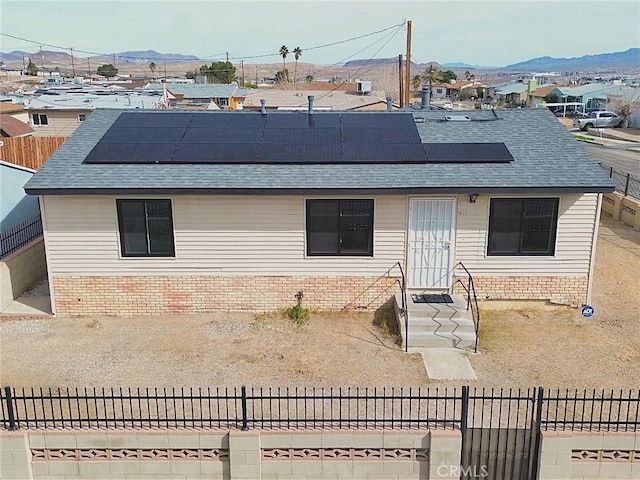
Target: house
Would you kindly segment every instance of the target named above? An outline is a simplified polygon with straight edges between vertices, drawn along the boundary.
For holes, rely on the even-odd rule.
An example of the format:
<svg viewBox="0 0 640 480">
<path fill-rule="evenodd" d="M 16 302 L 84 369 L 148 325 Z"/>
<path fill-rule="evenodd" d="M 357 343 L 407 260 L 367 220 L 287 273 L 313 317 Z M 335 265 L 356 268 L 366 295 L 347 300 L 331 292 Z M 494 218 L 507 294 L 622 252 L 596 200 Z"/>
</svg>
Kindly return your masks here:
<svg viewBox="0 0 640 480">
<path fill-rule="evenodd" d="M 20 137 L 32 135 L 34 133 L 34 129 L 27 124 L 8 114 L 0 114 L 0 137 Z"/>
<path fill-rule="evenodd" d="M 304 306 L 317 309 L 378 308 L 397 293 L 401 265 L 410 292 L 451 291 L 461 272 L 456 266 L 461 261 L 475 279 L 479 299 L 525 299 L 575 305 L 589 303 L 602 192 L 613 192 L 613 182 L 547 109 L 455 112 L 415 110 L 398 112 L 273 112 L 95 111 L 24 187 L 27 193 L 39 196 L 44 226 L 53 311 L 59 315 L 146 315 L 233 310 L 262 311 L 291 306 L 302 291 Z"/>
<path fill-rule="evenodd" d="M 530 93 L 529 100 L 530 106 L 535 107 L 539 105 L 543 105 L 548 102 L 546 102 L 545 98 L 549 98 L 552 96 L 552 92 L 558 87 L 554 84 L 550 84 L 548 85 L 540 86 Z M 550 103 L 554 103 L 553 101 Z"/>
<path fill-rule="evenodd" d="M 160 95 L 143 94 L 127 92 L 80 92 L 74 93 L 67 92 L 51 94 L 45 94 L 27 100 L 26 109 L 29 116 L 29 124 L 35 131 L 34 136 L 58 136 L 67 137 L 97 109 L 157 109 Z"/>
<path fill-rule="evenodd" d="M 27 113 L 23 104 L 13 103 L 9 100 L 10 101 L 0 101 L 0 114 L 8 115 L 24 123 L 28 123 L 29 119 L 28 113 Z"/>
<path fill-rule="evenodd" d="M 558 86 L 549 94 L 556 97 L 558 103 L 582 103 L 588 111 L 609 109 L 608 105 L 615 97 L 623 95 L 630 90 L 632 93 L 635 89 L 621 85 L 611 85 L 599 83 L 592 83 L 576 86 Z"/>
<path fill-rule="evenodd" d="M 206 109 L 212 102 L 221 109 L 237 110 L 242 109 L 242 105 L 246 96 L 250 90 L 239 88 L 237 84 L 206 84 L 184 83 L 166 83 L 166 88 L 172 95 L 171 106 L 181 108 L 189 107 L 194 108 Z M 150 83 L 141 90 L 144 92 L 163 92 L 163 87 L 162 83 Z"/>
<path fill-rule="evenodd" d="M 445 99 L 458 98 L 462 90 L 470 88 L 486 87 L 483 84 L 464 80 L 466 81 L 457 81 L 449 83 L 439 84 L 433 86 L 433 92 L 432 97 L 436 99 Z"/>
<path fill-rule="evenodd" d="M 351 110 L 387 110 L 386 94 L 382 91 L 373 91 L 366 95 L 362 95 L 356 92 L 355 86 L 351 83 L 353 90 L 348 91 L 343 89 L 329 90 L 309 90 L 302 88 L 298 90 L 265 89 L 253 90 L 244 98 L 243 109 L 250 110 L 261 110 L 261 100 L 265 100 L 265 109 L 270 110 L 307 110 L 308 96 L 313 96 L 315 108 L 319 110 L 334 110 L 338 111 Z"/>
</svg>

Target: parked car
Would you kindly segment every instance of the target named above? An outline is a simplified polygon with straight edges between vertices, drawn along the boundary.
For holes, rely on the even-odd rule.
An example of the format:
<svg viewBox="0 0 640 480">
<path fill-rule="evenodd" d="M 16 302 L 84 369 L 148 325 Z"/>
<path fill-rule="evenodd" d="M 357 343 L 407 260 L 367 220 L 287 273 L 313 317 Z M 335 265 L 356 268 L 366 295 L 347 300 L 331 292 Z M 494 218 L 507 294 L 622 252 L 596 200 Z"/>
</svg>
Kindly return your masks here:
<svg viewBox="0 0 640 480">
<path fill-rule="evenodd" d="M 445 101 L 443 104 L 443 107 L 449 110 L 452 110 L 454 105 L 453 104 L 453 103 L 449 101 Z"/>
<path fill-rule="evenodd" d="M 610 127 L 617 128 L 621 127 L 624 119 L 613 112 L 607 111 L 596 111 L 598 112 L 593 112 L 587 117 L 580 118 L 576 117 L 573 121 L 573 126 L 579 128 L 583 131 L 587 131 L 591 128 L 605 128 Z"/>
</svg>

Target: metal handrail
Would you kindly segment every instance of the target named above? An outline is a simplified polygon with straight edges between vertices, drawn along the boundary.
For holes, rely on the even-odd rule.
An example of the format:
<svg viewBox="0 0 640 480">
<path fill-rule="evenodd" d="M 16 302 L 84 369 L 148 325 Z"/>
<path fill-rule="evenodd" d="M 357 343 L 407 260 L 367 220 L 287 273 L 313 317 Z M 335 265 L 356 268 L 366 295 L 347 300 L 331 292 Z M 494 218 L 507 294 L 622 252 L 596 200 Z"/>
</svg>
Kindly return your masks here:
<svg viewBox="0 0 640 480">
<path fill-rule="evenodd" d="M 406 279 L 402 265 L 400 261 L 393 265 L 390 270 L 397 266 L 399 268 L 401 276 L 401 305 L 400 314 L 404 317 L 405 335 L 405 352 L 408 352 L 408 308 L 407 304 L 406 283 Z"/>
<path fill-rule="evenodd" d="M 466 273 L 468 278 L 466 287 L 464 284 L 459 278 L 455 282 L 460 284 L 467 294 L 467 310 L 469 310 L 471 306 L 471 293 L 473 296 L 473 300 L 475 308 L 471 308 L 475 332 L 475 340 L 474 353 L 477 353 L 478 343 L 478 337 L 480 322 L 480 314 L 474 280 L 470 272 L 462 262 L 459 262 L 455 265 L 454 270 L 460 266 Z"/>
</svg>

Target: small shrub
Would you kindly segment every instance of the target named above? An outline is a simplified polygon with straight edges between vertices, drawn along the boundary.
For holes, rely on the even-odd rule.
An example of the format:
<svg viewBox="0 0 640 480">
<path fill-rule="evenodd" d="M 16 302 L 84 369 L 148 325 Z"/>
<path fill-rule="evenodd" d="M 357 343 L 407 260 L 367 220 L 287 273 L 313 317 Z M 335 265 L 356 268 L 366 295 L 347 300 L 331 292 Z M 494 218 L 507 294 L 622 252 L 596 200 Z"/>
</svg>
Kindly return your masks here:
<svg viewBox="0 0 640 480">
<path fill-rule="evenodd" d="M 292 307 L 291 307 L 286 310 L 286 315 L 289 319 L 294 321 L 297 326 L 302 326 L 306 324 L 308 317 L 308 310 L 298 304 Z"/>
</svg>

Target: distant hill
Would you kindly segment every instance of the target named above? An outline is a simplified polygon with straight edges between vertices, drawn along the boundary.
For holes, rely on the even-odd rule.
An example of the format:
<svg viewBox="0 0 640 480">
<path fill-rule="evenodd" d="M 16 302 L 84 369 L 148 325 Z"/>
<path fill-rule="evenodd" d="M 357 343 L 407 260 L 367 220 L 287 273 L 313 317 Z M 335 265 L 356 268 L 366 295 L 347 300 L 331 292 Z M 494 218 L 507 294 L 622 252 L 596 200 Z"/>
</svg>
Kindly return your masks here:
<svg viewBox="0 0 640 480">
<path fill-rule="evenodd" d="M 4 62 L 22 62 L 23 54 L 26 63 L 30 57 L 36 65 L 40 66 L 43 62 L 48 65 L 54 63 L 71 63 L 71 55 L 64 52 L 57 52 L 44 50 L 42 51 L 38 51 L 31 53 L 24 51 L 13 51 L 8 53 L 0 52 L 0 59 Z"/>
<path fill-rule="evenodd" d="M 351 60 L 346 63 L 342 66 L 346 68 L 363 67 L 394 66 L 398 66 L 398 58 L 387 58 L 383 59 L 361 59 Z M 418 64 L 414 62 L 411 62 L 412 69 L 426 68 L 430 63 L 438 67 L 440 65 L 435 62 L 430 62 L 426 64 Z"/>
<path fill-rule="evenodd" d="M 0 52 L 0 60 L 4 62 L 22 61 L 23 55 L 27 58 L 30 54 L 27 52 L 16 50 L 10 52 L 4 53 L 6 52 Z"/>
<path fill-rule="evenodd" d="M 451 62 L 442 64 L 442 68 L 453 68 L 462 69 L 462 68 L 471 70 L 472 69 L 480 69 L 485 70 L 490 69 L 494 69 L 499 68 L 494 66 L 489 66 L 473 65 L 462 62 Z"/>
<path fill-rule="evenodd" d="M 153 50 L 148 50 L 144 51 L 128 51 L 115 53 L 116 61 L 128 63 L 145 64 L 149 64 L 150 62 L 159 63 L 183 63 L 187 62 L 200 61 L 199 57 L 192 55 L 187 55 L 172 53 L 163 54 Z M 113 58 L 113 54 L 112 56 L 93 57 L 94 60 L 106 61 Z"/>
<path fill-rule="evenodd" d="M 617 52 L 569 58 L 556 58 L 548 56 L 535 58 L 524 62 L 508 65 L 503 68 L 511 70 L 538 70 L 565 71 L 569 70 L 576 71 L 587 71 L 595 69 L 616 69 L 632 67 L 638 67 L 640 64 L 640 48 L 632 48 L 623 52 Z"/>
</svg>

